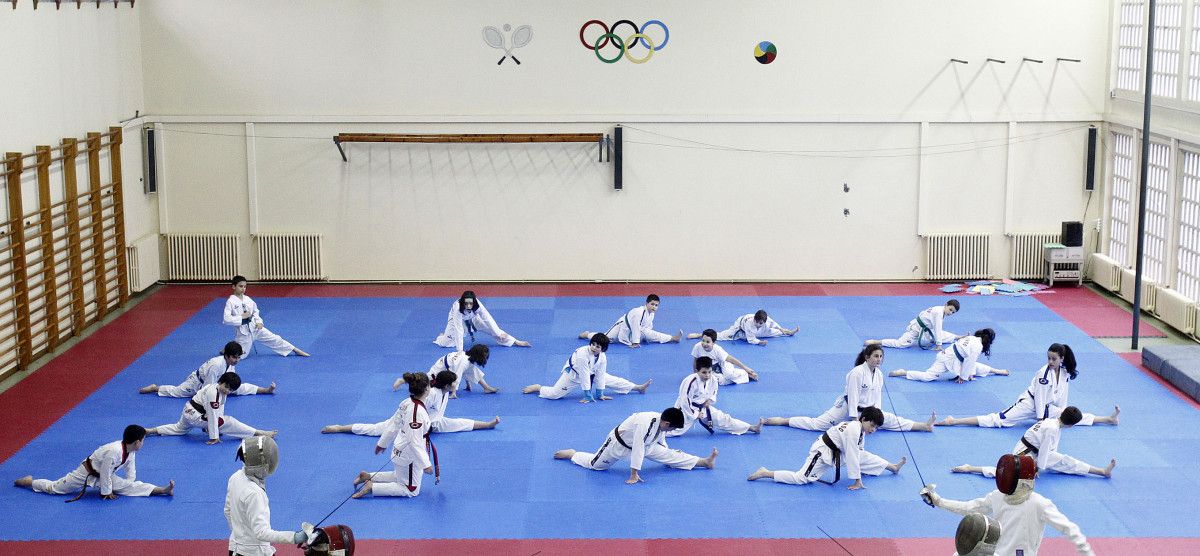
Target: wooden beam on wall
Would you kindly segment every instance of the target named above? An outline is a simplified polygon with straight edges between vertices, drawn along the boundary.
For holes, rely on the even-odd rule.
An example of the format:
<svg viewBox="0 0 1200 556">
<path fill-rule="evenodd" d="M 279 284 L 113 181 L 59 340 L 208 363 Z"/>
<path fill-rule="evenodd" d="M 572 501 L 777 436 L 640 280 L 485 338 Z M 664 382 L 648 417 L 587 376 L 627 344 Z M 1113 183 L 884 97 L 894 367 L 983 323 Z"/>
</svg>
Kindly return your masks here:
<svg viewBox="0 0 1200 556">
<path fill-rule="evenodd" d="M 122 169 L 121 151 L 123 140 L 123 132 L 121 127 L 112 126 L 108 129 L 112 136 L 109 141 L 110 181 L 112 185 L 112 192 L 115 228 L 115 241 L 118 288 L 118 304 L 122 306 L 128 301 L 129 293 L 129 285 L 124 215 Z"/>
<path fill-rule="evenodd" d="M 18 360 L 20 369 L 26 369 L 32 358 L 32 337 L 30 323 L 28 281 L 25 252 L 24 221 L 21 179 L 23 164 L 22 153 L 10 152 L 6 154 L 6 185 L 8 196 L 8 222 L 10 235 L 12 275 L 16 316 Z"/>
<path fill-rule="evenodd" d="M 79 216 L 79 202 L 76 159 L 78 154 L 78 139 L 66 137 L 63 141 L 63 170 L 67 213 L 68 239 L 70 263 L 70 270 L 73 334 L 79 335 L 85 327 L 85 314 L 80 223 Z"/>
<path fill-rule="evenodd" d="M 45 299 L 44 310 L 46 315 L 47 325 L 48 349 L 52 349 L 60 344 L 58 320 L 57 265 L 54 250 L 53 223 L 49 169 L 52 158 L 50 146 L 38 146 L 35 150 L 37 155 L 36 168 L 40 220 L 42 261 L 42 275 L 43 295 Z"/>
<path fill-rule="evenodd" d="M 97 308 L 96 321 L 100 320 L 105 316 L 107 309 L 107 292 L 105 280 L 106 268 L 104 252 L 103 200 L 101 195 L 102 185 L 100 171 L 100 160 L 102 140 L 101 134 L 97 132 L 90 132 L 86 134 L 89 181 L 90 221 L 92 230 L 91 235 L 93 258 L 93 271 L 95 298 Z"/>
</svg>

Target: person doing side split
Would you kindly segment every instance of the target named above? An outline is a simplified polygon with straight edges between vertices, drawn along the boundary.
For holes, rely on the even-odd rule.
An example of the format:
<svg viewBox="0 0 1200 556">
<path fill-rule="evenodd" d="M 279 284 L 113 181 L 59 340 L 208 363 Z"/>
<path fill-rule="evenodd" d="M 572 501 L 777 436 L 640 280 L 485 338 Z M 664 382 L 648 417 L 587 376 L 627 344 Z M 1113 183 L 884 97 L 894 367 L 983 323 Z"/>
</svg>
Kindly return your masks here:
<svg viewBox="0 0 1200 556">
<path fill-rule="evenodd" d="M 604 335 L 608 337 L 633 348 L 638 348 L 643 341 L 659 343 L 679 342 L 683 335 L 682 329 L 674 336 L 659 332 L 653 329 L 655 315 L 661 304 L 660 298 L 655 294 L 651 294 L 646 297 L 645 305 L 633 308 L 617 320 Z M 596 332 L 584 331 L 577 336 L 581 339 L 590 339 Z"/>
<path fill-rule="evenodd" d="M 942 425 L 963 425 L 995 428 L 1000 427 L 1011 427 L 1023 421 L 1058 418 L 1068 405 L 1069 386 L 1078 376 L 1076 359 L 1070 347 L 1065 344 L 1054 343 L 1047 350 L 1047 363 L 1032 378 L 1029 386 L 1009 408 L 997 413 L 957 419 L 952 416 L 937 424 Z M 1110 416 L 1099 417 L 1084 412 L 1078 425 L 1089 426 L 1096 424 L 1119 424 L 1120 407 L 1116 406 Z"/>
<path fill-rule="evenodd" d="M 185 406 L 177 423 L 157 426 L 146 430 L 148 435 L 159 435 L 172 436 L 183 435 L 194 428 L 202 428 L 207 431 L 209 439 L 206 444 L 212 445 L 220 442 L 221 433 L 237 438 L 244 438 L 252 436 L 275 436 L 277 431 L 258 430 L 241 422 L 235 418 L 224 414 L 227 397 L 231 392 L 237 390 L 241 383 L 240 378 L 236 373 L 228 372 L 221 376 L 216 384 L 210 384 L 202 388 Z"/>
<path fill-rule="evenodd" d="M 864 345 L 879 345 L 892 348 L 907 348 L 915 344 L 924 349 L 933 348 L 939 350 L 943 349 L 943 344 L 954 342 L 959 336 L 943 330 L 943 319 L 954 314 L 960 309 L 960 303 L 954 299 L 950 299 L 945 304 L 927 308 L 919 313 L 916 318 L 910 321 L 903 334 L 898 339 L 867 340 Z"/>
<path fill-rule="evenodd" d="M 259 436 L 243 440 L 234 458 L 243 462 L 243 467 L 234 472 L 227 481 L 227 493 L 224 506 L 224 514 L 231 531 L 228 544 L 228 551 L 231 556 L 268 556 L 276 553 L 271 543 L 284 543 L 301 544 L 309 538 L 304 529 L 311 529 L 312 525 L 304 524 L 297 531 L 276 531 L 271 528 L 270 502 L 265 489 L 265 480 L 277 470 L 279 462 L 279 449 L 273 438 Z"/>
<path fill-rule="evenodd" d="M 1050 525 L 1072 541 L 1080 555 L 1093 556 L 1092 549 L 1078 526 L 1061 513 L 1052 501 L 1033 491 L 1038 468 L 1034 460 L 1027 455 L 1012 455 L 1006 454 L 999 459 L 996 465 L 997 472 L 995 476 L 997 488 L 983 497 L 968 501 L 960 501 L 944 498 L 936 493 L 936 485 L 928 485 L 920 493 L 927 504 L 962 515 L 978 513 L 994 517 L 999 523 L 1001 530 L 995 553 L 1001 555 L 1036 556 L 1042 540 L 1045 526 Z"/>
<path fill-rule="evenodd" d="M 106 500 L 114 500 L 120 495 L 144 497 L 154 495 L 172 496 L 175 484 L 173 480 L 165 486 L 158 486 L 136 480 L 136 453 L 143 447 L 146 430 L 139 425 L 131 424 L 124 429 L 122 440 L 108 443 L 97 448 L 74 470 L 57 480 L 35 479 L 30 475 L 17 479 L 13 485 L 31 489 L 35 492 L 51 494 L 77 494 L 69 503 L 82 497 L 90 486 L 96 486 L 101 497 Z M 124 477 L 117 475 L 118 471 L 124 471 Z"/>
<path fill-rule="evenodd" d="M 885 422 L 882 411 L 874 407 L 861 408 L 858 420 L 841 423 L 824 432 L 810 447 L 805 466 L 801 471 L 771 470 L 761 466 L 746 479 L 750 481 L 769 478 L 778 483 L 802 485 L 820 481 L 821 477 L 830 469 L 835 470 L 835 479 L 830 484 L 835 484 L 840 480 L 842 467 L 846 467 L 847 477 L 855 481 L 847 489 L 856 490 L 866 488 L 861 479 L 862 474 L 877 476 L 887 470 L 896 475 L 907 462 L 905 456 L 893 464 L 874 454 L 865 450 L 865 436 L 876 431 Z"/>
<path fill-rule="evenodd" d="M 743 384 L 752 380 L 756 381 L 760 378 L 757 373 L 739 360 L 731 355 L 722 347 L 716 344 L 718 335 L 714 329 L 706 329 L 701 333 L 699 342 L 693 346 L 691 354 L 694 359 L 701 357 L 709 357 L 713 363 L 713 372 L 720 385 Z"/>
<path fill-rule="evenodd" d="M 706 459 L 677 450 L 669 449 L 664 436 L 671 431 L 684 427 L 684 413 L 674 406 L 660 413 L 650 412 L 633 413 L 609 433 L 604 442 L 595 453 L 582 452 L 572 449 L 566 449 L 555 452 L 554 459 L 565 459 L 584 468 L 595 470 L 606 470 L 619 460 L 629 458 L 631 471 L 626 484 L 644 482 L 639 473 L 646 458 L 676 469 L 691 470 L 697 467 L 713 469 L 718 452 L 715 447 Z"/>
<path fill-rule="evenodd" d="M 501 345 L 508 347 L 514 346 L 531 347 L 529 342 L 520 340 L 510 335 L 500 328 L 483 304 L 473 291 L 468 290 L 463 292 L 459 299 L 452 304 L 448 315 L 446 329 L 433 341 L 438 346 L 462 351 L 467 337 L 471 343 L 475 343 L 475 333 L 479 331 L 488 333 Z"/>
<path fill-rule="evenodd" d="M 868 345 L 863 348 L 855 359 L 855 366 L 845 375 L 844 395 L 837 399 L 832 407 L 818 417 L 797 416 L 788 418 L 772 417 L 765 419 L 764 424 L 777 426 L 784 425 L 799 429 L 824 431 L 841 422 L 858 419 L 861 411 L 868 407 L 881 407 L 884 376 L 881 367 L 885 352 L 880 345 Z M 937 413 L 932 414 L 926 422 L 920 423 L 883 411 L 884 421 L 880 428 L 895 431 L 917 431 L 932 432 Z"/>
<path fill-rule="evenodd" d="M 734 340 L 744 340 L 753 345 L 767 345 L 769 340 L 763 339 L 784 336 L 792 336 L 798 331 L 799 327 L 789 329 L 782 326 L 772 319 L 765 310 L 760 309 L 754 313 L 744 315 L 738 318 L 726 329 L 718 333 L 717 340 L 725 341 Z M 702 334 L 687 334 L 688 339 L 695 339 L 700 338 Z"/>
<path fill-rule="evenodd" d="M 603 393 L 607 387 L 617 393 L 624 394 L 634 391 L 644 394 L 652 380 L 637 384 L 618 376 L 608 374 L 606 352 L 610 343 L 609 337 L 601 333 L 591 335 L 589 345 L 577 348 L 567 360 L 557 381 L 553 386 L 543 386 L 539 384 L 532 384 L 522 388 L 522 393 L 527 394 L 537 393 L 543 399 L 561 399 L 579 387 L 583 392 L 580 404 L 613 399 Z"/>
<path fill-rule="evenodd" d="M 1112 459 L 1106 468 L 1098 468 L 1058 451 L 1062 429 L 1072 427 L 1081 421 L 1082 413 L 1077 407 L 1068 406 L 1057 419 L 1047 419 L 1037 422 L 1026 431 L 1020 440 L 1013 448 L 1012 453 L 1018 455 L 1030 455 L 1036 457 L 1038 468 L 1063 474 L 1084 475 L 1090 474 L 1110 478 L 1117 459 Z M 962 465 L 951 470 L 958 473 L 976 473 L 988 477 L 995 477 L 997 468 Z"/>
<path fill-rule="evenodd" d="M 443 370 L 428 376 L 432 390 L 425 400 L 426 409 L 431 421 L 431 430 L 436 433 L 450 433 L 495 428 L 501 420 L 498 415 L 488 422 L 476 421 L 471 419 L 446 417 L 445 413 L 457 378 L 453 371 Z M 321 430 L 322 434 L 339 433 L 352 433 L 358 435 L 379 437 L 383 435 L 391 419 L 372 424 L 328 425 Z M 401 379 L 401 383 L 411 383 L 419 373 L 406 373 Z"/>
<path fill-rule="evenodd" d="M 198 369 L 189 374 L 185 381 L 178 386 L 150 384 L 139 389 L 139 393 L 144 394 L 155 393 L 159 396 L 180 398 L 193 396 L 201 388 L 206 385 L 215 383 L 220 376 L 226 372 L 236 372 L 235 366 L 242 356 L 242 349 L 239 343 L 231 341 L 227 343 L 220 353 L 206 362 Z M 264 388 L 244 381 L 241 386 L 230 395 L 242 395 L 273 394 L 277 385 L 273 381 L 270 387 Z"/>
<path fill-rule="evenodd" d="M 685 425 L 669 432 L 667 436 L 679 436 L 691 429 L 694 423 L 698 422 L 712 435 L 716 429 L 736 435 L 741 435 L 747 432 L 758 434 L 763 424 L 762 419 L 754 426 L 735 418 L 715 407 L 718 388 L 718 384 L 712 373 L 713 361 L 708 357 L 699 357 L 694 360 L 694 372 L 681 382 L 675 406 L 683 412 Z"/>
<path fill-rule="evenodd" d="M 227 299 L 224 310 L 223 324 L 236 327 L 235 341 L 241 345 L 244 358 L 250 356 L 253 343 L 258 342 L 285 358 L 292 353 L 307 358 L 310 354 L 298 348 L 266 328 L 256 303 L 245 293 L 247 289 L 247 279 L 239 275 L 232 278 L 233 294 Z"/>
<path fill-rule="evenodd" d="M 491 386 L 484 380 L 485 374 L 483 370 L 490 358 L 490 350 L 488 346 L 480 344 L 476 344 L 466 351 L 456 351 L 438 358 L 429 369 L 429 375 L 433 376 L 442 371 L 452 371 L 457 378 L 450 391 L 450 398 L 456 398 L 460 383 L 465 382 L 465 389 L 470 392 L 472 383 L 478 383 L 486 395 L 495 393 L 500 390 Z M 393 382 L 393 391 L 397 390 L 406 382 L 402 376 Z"/>
<path fill-rule="evenodd" d="M 975 331 L 973 335 L 964 337 L 954 341 L 951 346 L 938 353 L 933 363 L 926 371 L 904 370 L 893 370 L 889 376 L 903 376 L 908 379 L 927 382 L 937 380 L 952 380 L 958 384 L 991 374 L 1006 376 L 1010 374 L 1008 370 L 994 368 L 978 361 L 980 355 L 991 355 L 990 349 L 995 339 L 995 333 L 990 327 Z"/>
<path fill-rule="evenodd" d="M 367 495 L 412 497 L 419 496 L 424 474 L 435 474 L 435 483 L 440 480 L 436 449 L 429 438 L 432 422 L 424 402 L 430 391 L 429 376 L 418 372 L 407 381 L 410 397 L 403 401 L 389 422 L 375 449 L 376 455 L 389 449 L 389 457 L 393 465 L 393 471 L 372 473 L 360 471 L 353 484 L 364 484 L 363 488 L 353 494 L 353 498 L 361 498 Z M 432 451 L 433 458 L 431 463 L 427 450 Z"/>
</svg>

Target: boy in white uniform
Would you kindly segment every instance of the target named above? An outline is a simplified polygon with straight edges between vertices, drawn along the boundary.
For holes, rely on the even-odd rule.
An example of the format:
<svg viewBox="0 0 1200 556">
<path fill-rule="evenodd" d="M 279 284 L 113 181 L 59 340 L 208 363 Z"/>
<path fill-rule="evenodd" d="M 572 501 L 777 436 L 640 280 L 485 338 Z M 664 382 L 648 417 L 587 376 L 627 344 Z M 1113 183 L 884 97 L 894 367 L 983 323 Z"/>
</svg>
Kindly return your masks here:
<svg viewBox="0 0 1200 556">
<path fill-rule="evenodd" d="M 481 331 L 486 332 L 494 337 L 499 344 L 508 347 L 515 345 L 522 347 L 530 347 L 531 343 L 516 339 L 501 329 L 479 299 L 475 296 L 474 292 L 467 290 L 452 305 L 448 315 L 446 329 L 433 342 L 439 346 L 462 351 L 464 346 L 464 339 L 469 336 L 470 342 L 475 343 L 475 331 Z"/>
<path fill-rule="evenodd" d="M 678 469 L 690 470 L 697 467 L 713 469 L 718 452 L 715 447 L 706 459 L 668 448 L 664 434 L 684 426 L 684 416 L 682 411 L 672 406 L 661 413 L 649 412 L 635 413 L 609 432 L 603 444 L 594 454 L 568 449 L 556 451 L 553 459 L 567 459 L 584 468 L 595 470 L 605 470 L 621 459 L 630 458 L 631 473 L 625 484 L 644 482 L 639 473 L 645 458 Z"/>
<path fill-rule="evenodd" d="M 205 385 L 215 383 L 218 378 L 226 372 L 236 372 L 235 365 L 240 360 L 242 353 L 242 347 L 236 342 L 228 342 L 220 353 L 206 362 L 197 370 L 189 374 L 183 383 L 177 386 L 151 384 L 139 389 L 139 393 L 144 394 L 155 393 L 162 397 L 191 397 Z M 244 382 L 232 395 L 239 395 L 273 394 L 277 385 L 273 381 L 268 389 L 249 383 Z"/>
<path fill-rule="evenodd" d="M 1078 376 L 1076 359 L 1070 347 L 1065 344 L 1054 343 L 1048 348 L 1047 363 L 1032 378 L 1029 386 L 1009 408 L 1001 412 L 958 419 L 951 416 L 937 424 L 942 425 L 963 425 L 995 428 L 1000 427 L 1010 427 L 1022 421 L 1052 418 L 1058 418 L 1068 405 L 1069 386 Z M 1119 424 L 1120 407 L 1116 406 L 1112 415 L 1099 417 L 1085 412 L 1078 425 L 1089 426 L 1096 424 Z"/>
<path fill-rule="evenodd" d="M 609 387 L 615 392 L 626 395 L 633 390 L 644 394 L 652 380 L 639 385 L 618 376 L 607 374 L 606 352 L 610 342 L 609 338 L 601 333 L 595 333 L 590 339 L 589 345 L 581 347 L 575 350 L 564 365 L 557 381 L 553 386 L 545 386 L 534 384 L 523 387 L 522 394 L 538 393 L 539 397 L 546 399 L 560 399 L 577 388 L 582 389 L 583 393 L 580 403 L 611 400 L 613 398 L 604 395 L 604 390 Z"/>
<path fill-rule="evenodd" d="M 700 342 L 693 346 L 691 354 L 694 359 L 701 357 L 709 357 L 713 363 L 713 371 L 720 385 L 743 384 L 752 380 L 757 381 L 759 378 L 757 373 L 739 360 L 728 354 L 724 348 L 716 344 L 719 333 L 712 329 L 706 329 L 700 336 Z"/>
<path fill-rule="evenodd" d="M 443 370 L 437 373 L 429 373 L 431 392 L 425 399 L 426 410 L 431 420 L 431 431 L 439 433 L 448 433 L 495 428 L 501 420 L 498 416 L 489 422 L 476 421 L 471 419 L 446 417 L 445 412 L 454 387 L 458 380 L 453 371 Z M 350 425 L 328 425 L 321 430 L 322 434 L 339 433 L 350 433 L 366 436 L 382 436 L 391 420 L 371 424 L 358 423 Z M 401 383 L 409 383 L 415 379 L 416 373 L 406 373 L 401 379 Z"/>
<path fill-rule="evenodd" d="M 34 479 L 31 475 L 17 479 L 13 485 L 31 489 L 36 492 L 55 494 L 78 493 L 71 501 L 77 500 L 83 496 L 89 486 L 97 485 L 101 497 L 106 500 L 116 499 L 120 495 L 136 496 L 173 495 L 174 481 L 170 481 L 167 486 L 158 486 L 136 480 L 136 452 L 142 448 L 147 431 L 139 425 L 128 425 L 124 430 L 122 440 L 108 443 L 94 450 L 77 468 L 58 480 Z M 117 475 L 117 471 L 124 469 L 124 477 Z"/>
<path fill-rule="evenodd" d="M 927 382 L 937 380 L 952 380 L 956 383 L 961 383 L 992 374 L 1006 376 L 1010 374 L 1008 370 L 994 368 L 978 361 L 980 355 L 990 355 L 990 348 L 995 338 L 995 332 L 989 328 L 977 330 L 972 336 L 966 336 L 954 341 L 950 346 L 938 353 L 933 364 L 926 371 L 904 370 L 892 370 L 889 376 L 903 376 L 908 379 Z"/>
<path fill-rule="evenodd" d="M 229 393 L 238 389 L 241 384 L 240 378 L 236 373 L 228 372 L 221 376 L 216 384 L 210 384 L 204 387 L 186 404 L 178 422 L 174 424 L 162 425 L 146 430 L 147 435 L 184 435 L 193 428 L 203 428 L 207 431 L 209 439 L 205 444 L 212 445 L 220 442 L 220 432 L 236 438 L 244 438 L 252 436 L 263 436 L 274 437 L 278 432 L 258 430 L 237 420 L 231 416 L 224 415 L 225 405 Z"/>
<path fill-rule="evenodd" d="M 884 422 L 883 414 L 877 407 L 862 408 L 859 420 L 844 422 L 829 429 L 811 445 L 806 465 L 801 471 L 771 470 L 761 466 L 746 479 L 750 481 L 767 478 L 779 483 L 803 485 L 819 481 L 822 475 L 830 469 L 834 469 L 835 477 L 831 485 L 839 482 L 842 466 L 846 468 L 848 477 L 855 480 L 847 489 L 856 490 L 865 488 L 861 479 L 862 474 L 876 476 L 887 470 L 897 475 L 908 459 L 902 457 L 897 463 L 892 464 L 865 449 L 865 435 L 875 432 Z"/>
<path fill-rule="evenodd" d="M 437 453 L 429 438 L 432 422 L 423 402 L 429 393 L 430 385 L 427 375 L 415 374 L 408 383 L 410 397 L 403 401 L 391 419 L 375 448 L 375 453 L 380 454 L 386 449 L 393 464 L 393 471 L 370 473 L 361 470 L 354 482 L 355 486 L 364 484 L 363 488 L 351 495 L 356 499 L 367 495 L 412 497 L 419 496 L 423 474 L 433 474 L 439 478 L 436 459 Z M 434 461 L 430 461 L 427 449 L 434 451 Z"/>
<path fill-rule="evenodd" d="M 944 304 L 928 308 L 919 313 L 916 318 L 910 321 L 904 333 L 897 339 L 867 340 L 864 345 L 880 345 L 893 348 L 907 348 L 916 343 L 923 348 L 928 344 L 938 350 L 942 349 L 944 344 L 955 341 L 959 336 L 943 330 L 943 318 L 955 314 L 960 308 L 959 302 L 952 298 Z"/>
<path fill-rule="evenodd" d="M 1098 468 L 1069 456 L 1058 452 L 1062 428 L 1069 428 L 1079 423 L 1082 418 L 1082 413 L 1077 407 L 1068 406 L 1057 419 L 1045 419 L 1036 423 L 1025 432 L 1021 439 L 1014 447 L 1011 453 L 1017 455 L 1031 455 L 1036 457 L 1038 468 L 1064 474 L 1083 475 L 1092 474 L 1106 478 L 1110 478 L 1117 459 L 1112 459 L 1106 468 Z M 958 473 L 976 473 L 988 477 L 996 477 L 996 468 L 961 465 L 951 470 Z"/>
<path fill-rule="evenodd" d="M 227 481 L 227 494 L 224 506 L 224 514 L 231 530 L 228 546 L 229 554 L 244 556 L 270 556 L 276 552 L 271 543 L 296 544 L 303 542 L 308 538 L 304 530 L 312 526 L 303 523 L 298 531 L 276 531 L 271 528 L 271 520 L 269 499 L 265 490 L 265 480 L 277 469 L 279 460 L 278 447 L 272 438 L 262 436 L 243 440 L 236 454 L 236 459 L 243 461 L 243 468 L 234 472 Z"/>
<path fill-rule="evenodd" d="M 868 407 L 881 408 L 883 383 L 884 378 L 881 366 L 884 356 L 884 351 L 880 345 L 868 345 L 861 350 L 855 361 L 856 366 L 849 371 L 845 377 L 844 395 L 836 400 L 834 405 L 824 413 L 816 418 L 801 416 L 788 418 L 770 417 L 763 422 L 767 425 L 786 425 L 798 429 L 824 431 L 838 423 L 850 420 L 857 420 L 861 411 Z M 937 413 L 932 414 L 927 422 L 920 423 L 883 411 L 884 419 L 881 429 L 897 431 L 917 431 L 932 432 Z"/>
<path fill-rule="evenodd" d="M 960 501 L 943 498 L 935 492 L 936 485 L 929 485 L 920 492 L 927 504 L 962 515 L 981 513 L 994 517 L 1000 523 L 1001 532 L 995 553 L 999 555 L 1011 555 L 1036 556 L 1042 540 L 1045 525 L 1049 524 L 1073 542 L 1081 555 L 1094 556 L 1091 548 L 1080 528 L 1061 513 L 1052 501 L 1033 491 L 1038 469 L 1033 459 L 1028 456 L 1004 455 L 996 465 L 1000 471 L 996 476 L 997 489 L 980 498 L 968 501 Z"/>
<path fill-rule="evenodd" d="M 457 378 L 450 393 L 450 398 L 457 398 L 457 393 L 460 383 L 465 382 L 465 389 L 471 392 L 471 383 L 478 383 L 486 395 L 498 392 L 498 388 L 494 388 L 484 380 L 485 374 L 483 370 L 490 358 L 490 350 L 488 346 L 481 344 L 476 344 L 466 351 L 456 351 L 438 358 L 428 371 L 431 377 L 442 371 L 452 371 Z M 402 376 L 393 382 L 393 391 L 397 390 L 406 382 Z"/>
<path fill-rule="evenodd" d="M 711 358 L 702 356 L 694 360 L 694 373 L 684 378 L 680 385 L 679 392 L 675 407 L 680 409 L 684 416 L 684 425 L 668 433 L 667 436 L 679 436 L 687 432 L 697 420 L 711 435 L 716 429 L 739 435 L 750 432 L 758 435 L 763 424 L 762 418 L 755 426 L 735 418 L 715 407 L 718 388 L 718 384 L 712 373 L 713 362 Z"/>
<path fill-rule="evenodd" d="M 235 341 L 241 345 L 244 358 L 250 356 L 252 346 L 256 341 L 280 355 L 285 357 L 293 353 L 307 358 L 310 354 L 296 347 L 265 327 L 256 303 L 246 294 L 247 282 L 245 277 L 239 275 L 232 278 L 233 294 L 227 299 L 224 311 L 223 324 L 236 327 Z"/>
<path fill-rule="evenodd" d="M 760 309 L 754 313 L 744 315 L 735 320 L 728 328 L 720 332 L 717 339 L 723 341 L 743 339 L 754 345 L 767 345 L 768 341 L 760 338 L 769 338 L 783 336 L 792 336 L 797 332 L 799 327 L 789 329 L 783 327 L 771 318 L 765 310 Z M 702 334 L 693 333 L 686 336 L 690 339 L 700 338 Z"/>
<path fill-rule="evenodd" d="M 633 348 L 638 348 L 643 340 L 659 343 L 679 342 L 683 335 L 682 329 L 677 335 L 672 336 L 653 330 L 653 325 L 655 314 L 661 303 L 659 296 L 651 294 L 647 296 L 645 305 L 633 308 L 615 322 L 605 335 Z M 585 331 L 579 334 L 579 339 L 590 339 L 596 332 Z"/>
</svg>

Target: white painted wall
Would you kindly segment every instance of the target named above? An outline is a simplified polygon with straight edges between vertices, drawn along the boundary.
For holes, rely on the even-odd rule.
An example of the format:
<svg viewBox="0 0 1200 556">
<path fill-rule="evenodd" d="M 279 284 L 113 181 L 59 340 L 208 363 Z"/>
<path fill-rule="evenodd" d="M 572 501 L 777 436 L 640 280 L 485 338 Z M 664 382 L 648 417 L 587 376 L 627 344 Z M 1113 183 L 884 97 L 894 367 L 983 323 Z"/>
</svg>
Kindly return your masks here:
<svg viewBox="0 0 1200 556">
<path fill-rule="evenodd" d="M 553 1 L 257 2 L 163 0 L 141 5 L 146 104 L 165 129 L 164 233 L 242 233 L 242 265 L 254 278 L 248 174 L 256 176 L 259 232 L 322 233 L 328 270 L 334 280 L 783 279 L 918 279 L 924 276 L 921 233 L 980 232 L 993 235 L 992 272 L 1007 272 L 1007 232 L 1057 232 L 1061 220 L 1078 220 L 1088 202 L 1082 187 L 1086 123 L 1100 120 L 1106 101 L 1109 7 L 1099 2 L 904 0 L 849 2 L 763 1 L 735 9 L 715 0 L 591 4 Z M 329 139 L 338 132 L 608 132 L 614 124 L 626 124 L 625 192 L 612 191 L 612 164 L 598 162 L 592 145 L 352 145 L 345 164 Z M 671 27 L 671 44 L 646 64 L 602 64 L 578 42 L 579 25 L 592 18 L 665 21 Z M 523 63 L 495 65 L 502 53 L 483 44 L 481 27 L 532 24 L 533 43 L 516 51 Z M 774 64 L 762 67 L 750 55 L 759 40 L 775 41 L 781 54 Z M 248 158 L 245 122 L 254 122 L 253 158 Z M 1082 63 L 1056 63 L 1058 57 L 1083 59 Z"/>
</svg>

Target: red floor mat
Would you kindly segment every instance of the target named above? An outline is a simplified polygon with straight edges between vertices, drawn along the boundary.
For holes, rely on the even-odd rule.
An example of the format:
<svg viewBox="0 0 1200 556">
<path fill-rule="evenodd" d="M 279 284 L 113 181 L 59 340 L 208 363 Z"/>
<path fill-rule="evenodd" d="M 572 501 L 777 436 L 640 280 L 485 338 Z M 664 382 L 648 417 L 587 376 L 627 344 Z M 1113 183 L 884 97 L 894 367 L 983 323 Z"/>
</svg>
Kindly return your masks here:
<svg viewBox="0 0 1200 556">
<path fill-rule="evenodd" d="M 1055 288 L 1055 293 L 1034 296 L 1053 311 L 1092 337 L 1127 337 L 1132 335 L 1132 314 L 1099 294 L 1085 287 Z M 1165 337 L 1162 331 L 1142 320 L 1139 327 L 1139 336 L 1148 337 Z"/>
</svg>

